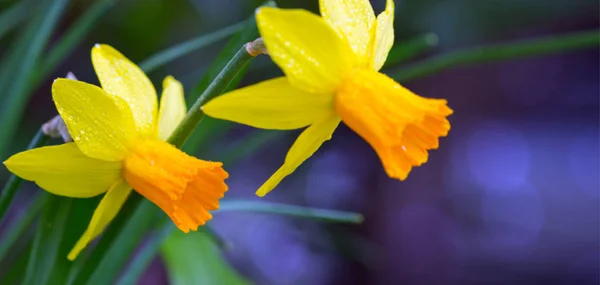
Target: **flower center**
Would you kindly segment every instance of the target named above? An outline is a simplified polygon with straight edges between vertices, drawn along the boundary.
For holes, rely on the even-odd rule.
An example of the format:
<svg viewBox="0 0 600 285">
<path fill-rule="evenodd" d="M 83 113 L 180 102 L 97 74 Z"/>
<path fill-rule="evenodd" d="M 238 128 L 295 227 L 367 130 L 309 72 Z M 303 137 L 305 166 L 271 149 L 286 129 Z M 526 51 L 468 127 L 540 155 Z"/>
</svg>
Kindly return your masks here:
<svg viewBox="0 0 600 285">
<path fill-rule="evenodd" d="M 199 160 L 186 154 L 168 143 L 155 139 L 139 141 L 132 151 L 124 160 L 124 177 L 131 187 L 161 208 L 182 231 L 197 230 L 198 226 L 202 225 L 213 217 L 208 211 L 218 209 L 219 205 L 218 199 L 222 198 L 228 186 L 223 181 L 229 176 L 222 168 L 222 163 Z"/>
<path fill-rule="evenodd" d="M 335 101 L 335 106 L 339 115 L 345 123 L 367 141 L 376 151 L 382 162 L 387 173 L 391 177 L 405 180 L 413 166 L 418 166 L 426 162 L 428 157 L 427 150 L 438 148 L 439 137 L 446 136 L 451 126 L 446 117 L 452 113 L 445 100 L 423 98 L 413 93 L 385 75 L 371 70 L 357 69 L 352 72 L 343 82 L 336 92 Z"/>
</svg>

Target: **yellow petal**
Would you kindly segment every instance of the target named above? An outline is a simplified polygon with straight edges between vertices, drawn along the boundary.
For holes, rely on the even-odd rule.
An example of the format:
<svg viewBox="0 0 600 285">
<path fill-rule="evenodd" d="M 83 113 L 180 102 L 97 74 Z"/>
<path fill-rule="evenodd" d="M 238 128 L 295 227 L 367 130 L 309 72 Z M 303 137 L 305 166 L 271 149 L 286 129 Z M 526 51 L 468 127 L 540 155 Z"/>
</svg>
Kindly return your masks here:
<svg viewBox="0 0 600 285">
<path fill-rule="evenodd" d="M 330 139 L 332 134 L 337 127 L 341 119 L 334 113 L 330 113 L 323 117 L 305 130 L 294 143 L 287 154 L 283 165 L 257 190 L 256 194 L 261 197 L 265 195 L 277 186 L 283 178 L 290 174 L 307 159 L 326 141 Z"/>
<path fill-rule="evenodd" d="M 166 141 L 172 132 L 183 119 L 185 117 L 187 108 L 184 97 L 184 93 L 182 84 L 171 76 L 167 76 L 163 81 L 163 92 L 161 98 L 158 119 L 158 132 L 159 138 Z"/>
<path fill-rule="evenodd" d="M 284 130 L 301 128 L 309 125 L 319 118 L 333 110 L 333 94 L 311 94 L 291 86 L 286 77 L 280 77 L 233 91 L 210 101 L 202 107 L 204 112 L 208 115 L 216 118 L 228 120 L 259 128 Z"/>
<path fill-rule="evenodd" d="M 83 249 L 94 239 L 101 234 L 106 227 L 118 213 L 128 196 L 132 190 L 127 183 L 121 180 L 113 184 L 101 201 L 94 213 L 88 227 L 82 236 L 77 242 L 68 255 L 69 260 L 74 260 Z"/>
<path fill-rule="evenodd" d="M 99 159 L 111 161 L 117 161 L 123 159 L 130 144 L 137 136 L 134 120 L 128 105 L 121 98 L 108 94 L 98 87 L 93 85 L 78 81 L 66 79 L 56 79 L 52 86 L 53 98 L 59 113 L 64 120 L 71 135 L 81 151 L 88 156 Z"/>
<path fill-rule="evenodd" d="M 372 44 L 372 30 L 375 20 L 375 16 L 369 0 L 319 0 L 321 15 L 327 22 L 344 34 L 353 50 L 358 57 L 360 65 L 367 66 L 370 61 L 370 52 Z"/>
<path fill-rule="evenodd" d="M 372 68 L 377 71 L 383 66 L 387 58 L 389 52 L 394 42 L 394 30 L 393 26 L 394 18 L 394 4 L 393 0 L 387 0 L 385 11 L 378 15 L 376 22 L 376 26 L 374 30 L 374 36 L 372 56 Z"/>
<path fill-rule="evenodd" d="M 268 7 L 258 9 L 256 16 L 258 28 L 272 59 L 284 72 L 288 77 L 292 85 L 309 92 L 330 93 L 334 90 L 345 75 L 355 64 L 356 58 L 346 39 L 336 31 L 320 17 L 303 10 L 286 10 Z"/>
<path fill-rule="evenodd" d="M 119 52 L 110 46 L 97 44 L 92 50 L 92 62 L 95 70 L 103 89 L 110 94 L 118 96 L 125 100 L 129 105 L 132 111 L 138 131 L 142 134 L 147 135 L 153 135 L 155 130 L 157 106 L 157 97 L 155 89 L 151 82 L 140 68 L 125 57 Z"/>
<path fill-rule="evenodd" d="M 38 148 L 18 153 L 12 156 L 4 162 L 9 171 L 26 180 L 35 182 L 39 186 L 49 192 L 57 195 L 80 198 L 86 198 L 98 195 L 106 191 L 116 181 L 121 177 L 121 163 L 105 161 L 91 158 L 82 153 L 77 147 L 75 143 L 68 143 L 61 145 Z"/>
</svg>

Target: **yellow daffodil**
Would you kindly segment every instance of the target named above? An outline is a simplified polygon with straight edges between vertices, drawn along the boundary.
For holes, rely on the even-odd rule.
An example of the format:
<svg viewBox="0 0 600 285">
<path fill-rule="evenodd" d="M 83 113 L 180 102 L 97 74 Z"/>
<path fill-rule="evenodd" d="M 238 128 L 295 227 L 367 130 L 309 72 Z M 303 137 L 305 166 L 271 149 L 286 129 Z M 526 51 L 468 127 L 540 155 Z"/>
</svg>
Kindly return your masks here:
<svg viewBox="0 0 600 285">
<path fill-rule="evenodd" d="M 368 0 L 319 0 L 321 17 L 303 10 L 292 9 L 288 10 L 266 7 L 259 9 L 256 14 L 258 28 L 272 60 L 282 69 L 286 76 L 273 79 L 231 92 L 208 102 L 203 108 L 204 112 L 213 117 L 234 121 L 259 128 L 284 130 L 308 127 L 299 137 L 289 151 L 282 166 L 257 190 L 257 195 L 262 196 L 272 190 L 283 178 L 291 173 L 318 149 L 321 144 L 330 138 L 341 120 L 367 141 L 376 151 L 389 177 L 405 180 L 413 166 L 419 166 L 428 160 L 428 150 L 437 148 L 439 138 L 447 135 L 450 125 L 446 117 L 452 113 L 445 100 L 424 98 L 416 95 L 387 76 L 379 72 L 385 61 L 394 41 L 393 21 L 394 15 L 394 4 L 392 0 L 388 0 L 384 11 L 376 17 Z"/>
<path fill-rule="evenodd" d="M 133 189 L 160 207 L 182 231 L 196 230 L 213 216 L 207 211 L 218 209 L 220 199 L 228 189 L 223 180 L 229 175 L 222 169 L 222 163 L 203 161 L 190 156 L 164 141 L 185 116 L 186 108 L 183 96 L 183 86 L 170 75 L 163 82 L 163 91 L 160 108 L 157 112 L 157 96 L 154 87 L 142 70 L 109 45 L 96 45 L 92 50 L 92 63 L 103 88 L 79 81 L 60 78 L 55 80 L 52 86 L 52 95 L 59 113 L 65 122 L 74 142 L 56 146 L 43 147 L 19 153 L 3 162 L 9 170 L 23 179 L 33 181 L 42 188 L 56 195 L 80 198 L 86 198 L 106 193 L 95 211 L 88 228 L 67 256 L 72 261 L 88 243 L 98 236 L 116 215 Z"/>
</svg>

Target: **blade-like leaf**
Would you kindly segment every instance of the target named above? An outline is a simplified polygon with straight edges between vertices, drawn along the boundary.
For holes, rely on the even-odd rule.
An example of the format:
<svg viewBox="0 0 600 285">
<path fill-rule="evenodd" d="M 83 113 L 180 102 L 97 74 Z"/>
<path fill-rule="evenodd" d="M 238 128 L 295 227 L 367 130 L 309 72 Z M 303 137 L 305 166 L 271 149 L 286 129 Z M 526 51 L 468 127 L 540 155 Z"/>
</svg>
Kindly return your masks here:
<svg viewBox="0 0 600 285">
<path fill-rule="evenodd" d="M 593 30 L 568 34 L 566 35 L 545 37 L 536 39 L 531 39 L 510 43 L 477 47 L 453 51 L 426 59 L 403 69 L 392 76 L 391 77 L 402 83 L 409 81 L 455 67 L 488 62 L 500 61 L 558 53 L 586 49 L 597 48 L 600 44 L 599 30 Z"/>
<path fill-rule="evenodd" d="M 156 54 L 141 62 L 139 65 L 146 73 L 152 72 L 157 68 L 163 65 L 187 54 L 221 40 L 233 34 L 241 29 L 244 23 L 238 23 L 209 34 L 203 35 L 185 42 L 178 44 Z"/>
<path fill-rule="evenodd" d="M 11 175 L 9 179 L 6 183 L 2 189 L 0 193 L 0 223 L 4 220 L 5 216 L 11 205 L 15 194 L 17 191 L 22 179 L 15 175 Z M 31 149 L 39 147 L 45 144 L 49 139 L 49 137 L 45 135 L 41 129 L 39 129 L 28 145 L 27 149 Z"/>
<path fill-rule="evenodd" d="M 203 231 L 186 234 L 179 231 L 174 231 L 164 243 L 161 250 L 162 256 L 168 271 L 170 284 L 175 285 L 209 284 L 238 285 L 250 283 L 242 277 L 228 265 L 227 261 L 222 257 L 219 249 Z"/>
<path fill-rule="evenodd" d="M 432 33 L 428 33 L 426 34 L 420 35 L 402 42 L 401 44 L 394 45 L 390 51 L 386 60 L 384 67 L 390 67 L 400 63 L 404 62 L 413 58 L 425 52 L 430 50 L 439 44 L 439 39 L 437 35 Z"/>
<path fill-rule="evenodd" d="M 18 121 L 29 98 L 29 86 L 33 71 L 40 59 L 41 54 L 49 39 L 52 32 L 62 13 L 69 0 L 47 0 L 38 2 L 36 14 L 29 23 L 21 38 L 17 41 L 14 44 L 3 60 L 0 69 L 0 90 L 2 90 L 4 99 L 0 113 L 0 127 L 4 138 L 11 138 L 15 133 Z M 0 157 L 3 157 L 7 146 L 12 140 L 3 138 L 0 142 Z"/>
<path fill-rule="evenodd" d="M 93 273 L 88 281 L 84 283 L 75 282 L 75 284 L 98 285 L 113 284 L 119 275 L 122 269 L 130 258 L 132 254 L 140 244 L 146 234 L 155 224 L 157 219 L 164 214 L 153 204 L 147 200 L 144 200 L 139 208 L 137 208 L 133 216 L 125 226 L 123 231 L 119 233 L 112 246 L 106 246 L 99 243 L 98 247 L 102 246 L 102 249 L 106 251 L 99 265 L 93 268 Z"/>
<path fill-rule="evenodd" d="M 114 4 L 116 0 L 100 0 L 88 8 L 70 27 L 59 40 L 57 44 L 53 47 L 40 65 L 32 84 L 36 86 L 39 84 L 39 81 L 45 79 L 56 67 L 59 63 L 65 59 L 67 55 L 71 54 L 100 19 Z"/>
<path fill-rule="evenodd" d="M 333 210 L 308 208 L 300 206 L 289 205 L 258 201 L 248 201 L 227 199 L 222 201 L 219 209 L 217 213 L 232 211 L 248 211 L 293 216 L 314 219 L 329 222 L 360 223 L 363 221 L 362 215 L 357 213 Z"/>
<path fill-rule="evenodd" d="M 16 255 L 14 260 L 11 260 L 11 265 L 9 269 L 8 267 L 1 277 L 2 284 L 13 285 L 22 285 L 24 276 L 25 276 L 27 264 L 29 256 L 28 256 L 32 248 L 32 244 L 30 240 L 27 240 L 28 244 L 26 248 L 22 252 L 22 254 Z M 24 237 L 24 239 L 31 239 L 31 237 Z"/>
<path fill-rule="evenodd" d="M 58 245 L 58 251 L 56 256 L 56 260 L 52 263 L 52 271 L 50 276 L 45 284 L 66 284 L 71 269 L 74 263 L 67 259 L 67 255 L 88 226 L 92 215 L 95 209 L 100 202 L 101 196 L 89 199 L 78 199 L 64 198 L 71 200 L 71 206 L 65 226 L 63 229 L 63 236 Z"/>
<path fill-rule="evenodd" d="M 0 260 L 4 260 L 6 256 L 9 251 L 14 245 L 24 234 L 27 229 L 32 223 L 39 213 L 48 196 L 46 193 L 41 193 L 35 198 L 33 202 L 26 206 L 26 209 L 23 214 L 10 224 L 8 226 L 5 232 L 5 234 L 0 237 Z"/>
<path fill-rule="evenodd" d="M 10 7 L 0 14 L 0 39 L 7 33 L 17 26 L 30 12 L 30 8 L 33 1 L 27 0 L 22 0 L 15 3 Z"/>
<path fill-rule="evenodd" d="M 125 269 L 124 273 L 117 283 L 117 285 L 123 285 L 136 284 L 141 275 L 143 274 L 147 267 L 156 255 L 157 250 L 164 241 L 173 231 L 175 227 L 170 220 L 165 220 L 162 226 L 155 230 L 153 232 L 148 240 L 144 244 L 137 254 L 136 254 L 129 267 Z"/>
<path fill-rule="evenodd" d="M 23 285 L 29 285 L 46 284 L 52 272 L 59 250 L 60 243 L 62 239 L 69 215 L 72 199 L 53 195 L 50 195 L 43 208 L 42 215 L 34 239 L 33 245 L 28 262 L 25 278 Z"/>
</svg>

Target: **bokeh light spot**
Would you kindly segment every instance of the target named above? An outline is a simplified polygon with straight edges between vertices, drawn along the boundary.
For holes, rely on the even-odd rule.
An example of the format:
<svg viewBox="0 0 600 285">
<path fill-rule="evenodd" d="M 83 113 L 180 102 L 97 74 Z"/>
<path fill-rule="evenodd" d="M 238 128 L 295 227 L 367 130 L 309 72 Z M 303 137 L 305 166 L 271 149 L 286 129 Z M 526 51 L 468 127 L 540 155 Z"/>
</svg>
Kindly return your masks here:
<svg viewBox="0 0 600 285">
<path fill-rule="evenodd" d="M 527 143 L 523 135 L 518 131 L 506 125 L 497 123 L 488 123 L 481 125 L 472 133 L 467 141 L 466 150 L 467 164 L 471 174 L 480 185 L 492 191 L 508 192 L 516 190 L 527 182 L 527 178 L 531 164 L 531 153 Z"/>
</svg>

